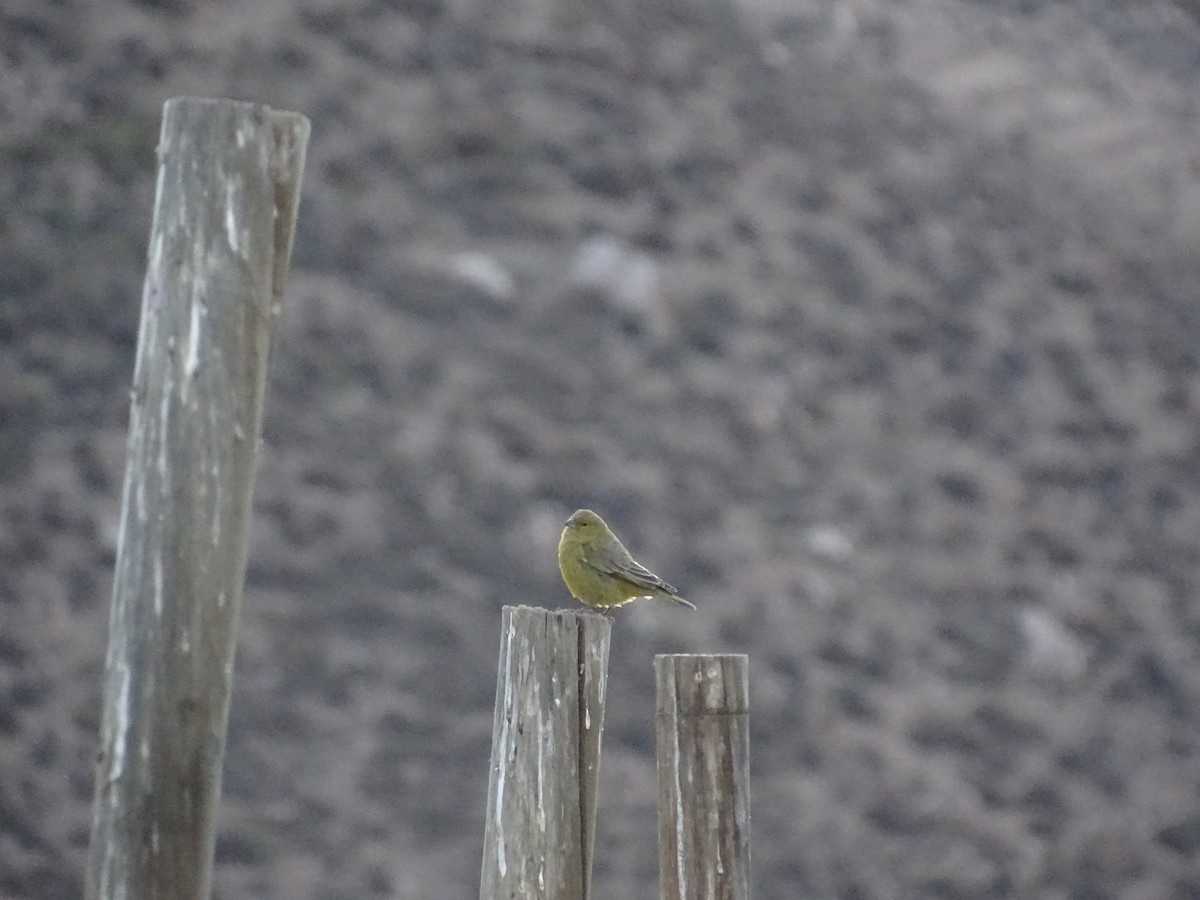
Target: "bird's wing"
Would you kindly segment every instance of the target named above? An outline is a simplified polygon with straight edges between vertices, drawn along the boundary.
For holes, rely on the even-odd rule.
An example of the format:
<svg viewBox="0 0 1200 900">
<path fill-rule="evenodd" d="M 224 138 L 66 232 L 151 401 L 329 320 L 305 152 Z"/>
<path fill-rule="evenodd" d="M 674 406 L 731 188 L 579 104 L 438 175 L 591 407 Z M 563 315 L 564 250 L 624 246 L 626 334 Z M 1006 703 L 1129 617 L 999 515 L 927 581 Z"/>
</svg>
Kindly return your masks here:
<svg viewBox="0 0 1200 900">
<path fill-rule="evenodd" d="M 678 593 L 676 589 L 633 559 L 619 542 L 617 548 L 594 548 L 590 562 L 602 574 L 623 580 L 637 587 L 652 591 L 658 590 L 674 596 Z"/>
</svg>

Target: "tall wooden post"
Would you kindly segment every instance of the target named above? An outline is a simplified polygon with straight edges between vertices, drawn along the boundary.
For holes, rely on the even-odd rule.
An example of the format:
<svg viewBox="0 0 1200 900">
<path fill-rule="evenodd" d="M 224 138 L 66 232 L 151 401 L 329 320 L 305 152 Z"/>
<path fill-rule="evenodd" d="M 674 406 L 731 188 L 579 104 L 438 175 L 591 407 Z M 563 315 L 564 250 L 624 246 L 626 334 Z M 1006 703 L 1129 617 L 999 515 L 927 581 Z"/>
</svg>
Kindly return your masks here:
<svg viewBox="0 0 1200 900">
<path fill-rule="evenodd" d="M 745 655 L 660 655 L 655 657 L 657 708 L 657 757 L 659 836 L 660 900 L 748 900 L 750 892 L 748 661 Z"/>
<path fill-rule="evenodd" d="M 589 900 L 595 828 L 596 803 L 611 621 L 601 615 L 582 611 L 552 611 L 526 607 L 504 607 L 480 892 L 480 900 Z"/>
<path fill-rule="evenodd" d="M 94 900 L 208 900 L 211 883 L 215 812 L 219 786 L 268 360 L 290 254 L 309 125 L 303 116 L 240 102 L 179 98 L 165 104 L 159 151 L 160 162 L 132 395 L 129 439 L 105 673 L 103 724 L 87 875 L 87 895 Z"/>
</svg>

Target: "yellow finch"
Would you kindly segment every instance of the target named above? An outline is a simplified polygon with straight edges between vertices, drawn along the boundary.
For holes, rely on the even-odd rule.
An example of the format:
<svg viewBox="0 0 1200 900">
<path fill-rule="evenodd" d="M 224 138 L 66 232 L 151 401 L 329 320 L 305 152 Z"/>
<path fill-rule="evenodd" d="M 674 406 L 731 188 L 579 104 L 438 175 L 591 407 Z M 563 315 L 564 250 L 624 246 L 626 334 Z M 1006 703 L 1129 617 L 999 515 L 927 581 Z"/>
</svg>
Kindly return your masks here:
<svg viewBox="0 0 1200 900">
<path fill-rule="evenodd" d="M 695 609 L 694 605 L 681 597 L 675 588 L 635 561 L 599 515 L 588 509 L 579 509 L 568 518 L 558 544 L 558 562 L 561 574 L 572 595 L 583 604 L 604 609 L 618 607 L 640 597 L 658 597 Z"/>
</svg>

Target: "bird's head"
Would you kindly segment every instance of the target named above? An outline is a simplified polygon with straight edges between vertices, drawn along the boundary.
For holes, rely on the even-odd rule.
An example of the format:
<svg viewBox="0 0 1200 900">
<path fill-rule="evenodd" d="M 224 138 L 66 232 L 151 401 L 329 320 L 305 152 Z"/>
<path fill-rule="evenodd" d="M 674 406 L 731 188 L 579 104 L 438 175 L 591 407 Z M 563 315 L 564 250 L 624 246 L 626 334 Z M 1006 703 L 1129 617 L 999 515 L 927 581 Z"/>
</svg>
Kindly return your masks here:
<svg viewBox="0 0 1200 900">
<path fill-rule="evenodd" d="M 578 509 L 566 520 L 566 528 L 575 533 L 581 538 L 602 534 L 606 527 L 604 522 L 599 515 L 589 509 Z"/>
</svg>

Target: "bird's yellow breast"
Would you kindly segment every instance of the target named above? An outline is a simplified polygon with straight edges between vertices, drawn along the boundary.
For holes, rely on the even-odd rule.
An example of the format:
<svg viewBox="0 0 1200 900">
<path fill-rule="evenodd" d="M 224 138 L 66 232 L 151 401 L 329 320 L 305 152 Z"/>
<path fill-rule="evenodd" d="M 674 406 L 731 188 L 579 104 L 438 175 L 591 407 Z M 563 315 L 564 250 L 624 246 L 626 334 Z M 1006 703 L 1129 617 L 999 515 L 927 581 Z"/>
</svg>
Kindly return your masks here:
<svg viewBox="0 0 1200 900">
<path fill-rule="evenodd" d="M 558 561 L 561 574 L 572 595 L 581 602 L 589 606 L 605 608 L 623 605 L 631 599 L 628 592 L 614 579 L 606 575 L 587 563 L 587 543 L 578 539 L 569 528 L 564 530 L 558 547 Z"/>
</svg>

